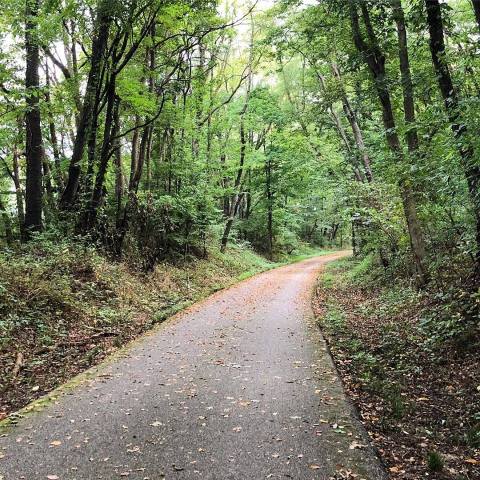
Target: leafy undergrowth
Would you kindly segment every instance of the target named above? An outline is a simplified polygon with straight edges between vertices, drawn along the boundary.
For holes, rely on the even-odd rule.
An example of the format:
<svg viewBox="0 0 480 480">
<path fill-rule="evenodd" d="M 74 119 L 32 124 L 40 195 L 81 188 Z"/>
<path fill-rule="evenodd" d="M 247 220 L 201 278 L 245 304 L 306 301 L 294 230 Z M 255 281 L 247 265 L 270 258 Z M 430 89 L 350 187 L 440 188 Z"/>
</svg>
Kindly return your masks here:
<svg viewBox="0 0 480 480">
<path fill-rule="evenodd" d="M 247 249 L 233 246 L 224 254 L 211 249 L 207 259 L 194 258 L 175 264 L 167 263 L 158 265 L 153 273 L 145 275 L 132 272 L 125 264 L 110 262 L 92 249 L 76 244 L 43 241 L 34 242 L 18 251 L 0 253 L 0 419 L 53 389 L 78 373 L 98 363 L 108 355 L 184 306 L 234 282 L 239 279 L 269 268 L 273 265 Z"/>
<path fill-rule="evenodd" d="M 353 274 L 360 266 L 351 260 L 333 263 L 318 286 L 314 304 L 319 321 L 348 394 L 357 406 L 363 423 L 393 478 L 410 480 L 423 478 L 469 480 L 480 478 L 480 348 L 478 323 L 459 330 L 455 321 L 455 334 L 449 338 L 445 334 L 445 324 L 440 325 L 436 331 L 432 331 L 432 313 L 440 308 L 438 299 L 432 292 L 419 294 L 411 289 L 385 285 L 381 288 L 363 284 Z"/>
</svg>

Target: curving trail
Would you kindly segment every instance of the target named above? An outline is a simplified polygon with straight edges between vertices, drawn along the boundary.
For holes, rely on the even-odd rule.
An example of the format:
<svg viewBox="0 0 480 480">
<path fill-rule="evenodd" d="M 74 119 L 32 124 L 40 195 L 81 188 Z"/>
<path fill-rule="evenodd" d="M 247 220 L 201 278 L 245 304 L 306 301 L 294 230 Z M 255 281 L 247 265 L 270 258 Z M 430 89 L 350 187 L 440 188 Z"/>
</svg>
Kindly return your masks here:
<svg viewBox="0 0 480 480">
<path fill-rule="evenodd" d="M 350 478 L 372 480 L 385 478 L 381 466 L 367 444 L 366 435 L 352 413 L 320 333 L 314 324 L 310 304 L 311 290 L 324 263 L 349 253 L 341 252 L 307 260 L 261 274 L 214 295 L 181 313 L 128 349 L 125 356 L 103 367 L 100 374 L 59 398 L 40 412 L 28 415 L 0 437 L 0 480 L 35 479 L 84 480 L 125 478 L 138 480 L 179 479 L 251 480 L 272 478 L 311 479 Z M 358 477 L 346 476 L 349 470 Z"/>
</svg>

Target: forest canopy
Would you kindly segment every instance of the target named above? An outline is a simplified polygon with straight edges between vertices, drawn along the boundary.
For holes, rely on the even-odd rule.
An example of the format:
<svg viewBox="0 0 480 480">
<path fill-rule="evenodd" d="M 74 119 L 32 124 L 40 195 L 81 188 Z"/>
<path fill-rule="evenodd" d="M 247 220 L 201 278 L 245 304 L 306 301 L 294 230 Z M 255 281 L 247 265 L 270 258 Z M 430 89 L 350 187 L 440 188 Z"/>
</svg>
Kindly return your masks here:
<svg viewBox="0 0 480 480">
<path fill-rule="evenodd" d="M 271 259 L 306 243 L 322 246 L 351 243 L 355 254 L 369 257 L 389 273 L 411 278 L 418 288 L 450 280 L 476 287 L 480 279 L 479 120 L 479 89 L 480 7 L 476 1 L 386 0 L 261 1 L 249 4 L 230 2 L 133 0 L 129 1 L 11 0 L 5 3 L 0 28 L 2 47 L 0 59 L 0 201 L 2 242 L 8 247 L 43 236 L 78 239 L 148 271 L 160 260 L 189 256 L 207 256 L 209 245 L 218 244 L 224 252 L 231 242 L 245 242 Z"/>
</svg>

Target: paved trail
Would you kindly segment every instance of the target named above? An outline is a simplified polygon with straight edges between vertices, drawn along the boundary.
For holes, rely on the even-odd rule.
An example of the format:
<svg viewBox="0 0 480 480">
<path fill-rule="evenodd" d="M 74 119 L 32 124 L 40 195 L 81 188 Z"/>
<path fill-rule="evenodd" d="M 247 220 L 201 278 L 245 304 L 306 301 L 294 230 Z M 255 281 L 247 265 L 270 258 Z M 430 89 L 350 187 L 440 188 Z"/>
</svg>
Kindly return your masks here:
<svg viewBox="0 0 480 480">
<path fill-rule="evenodd" d="M 259 275 L 214 295 L 177 316 L 128 350 L 126 356 L 103 368 L 101 374 L 53 402 L 40 412 L 28 415 L 0 437 L 0 480 L 36 479 L 82 480 L 127 478 L 131 480 L 188 479 L 242 480 L 273 479 L 384 479 L 380 465 L 366 443 L 365 434 L 352 415 L 318 329 L 314 325 L 310 308 L 311 291 L 320 268 L 327 262 L 346 253 L 337 253 L 304 261 Z M 359 477 L 347 476 L 348 469 Z"/>
</svg>

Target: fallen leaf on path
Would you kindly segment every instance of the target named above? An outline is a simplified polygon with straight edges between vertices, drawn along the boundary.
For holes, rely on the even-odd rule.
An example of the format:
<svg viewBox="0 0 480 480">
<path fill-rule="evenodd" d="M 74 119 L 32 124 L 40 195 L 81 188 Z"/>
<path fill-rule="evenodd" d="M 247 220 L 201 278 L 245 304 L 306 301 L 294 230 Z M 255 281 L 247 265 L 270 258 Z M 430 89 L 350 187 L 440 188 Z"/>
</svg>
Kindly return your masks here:
<svg viewBox="0 0 480 480">
<path fill-rule="evenodd" d="M 58 440 L 55 440 L 49 443 L 51 444 L 49 445 L 54 446 L 58 446 L 62 444 L 62 442 Z"/>
<path fill-rule="evenodd" d="M 366 448 L 366 445 L 358 443 L 359 442 L 354 441 L 350 444 L 349 449 L 352 450 L 357 449 Z"/>
</svg>

